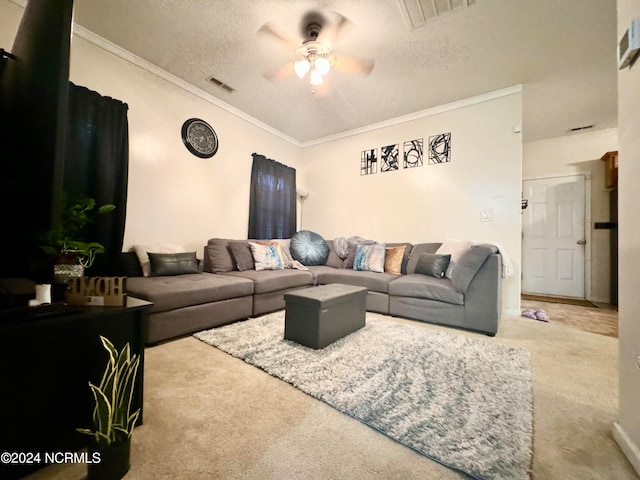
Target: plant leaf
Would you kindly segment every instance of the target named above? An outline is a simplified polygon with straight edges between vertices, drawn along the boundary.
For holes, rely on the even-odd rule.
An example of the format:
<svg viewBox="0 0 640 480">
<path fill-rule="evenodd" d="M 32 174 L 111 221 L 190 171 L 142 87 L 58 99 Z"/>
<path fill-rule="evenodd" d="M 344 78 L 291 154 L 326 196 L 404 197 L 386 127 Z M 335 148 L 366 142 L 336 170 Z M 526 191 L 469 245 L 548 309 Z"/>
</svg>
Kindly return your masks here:
<svg viewBox="0 0 640 480">
<path fill-rule="evenodd" d="M 96 386 L 90 383 L 89 385 L 93 393 L 97 408 L 97 416 L 96 433 L 102 434 L 109 438 L 112 427 L 112 408 L 106 395 Z"/>
<path fill-rule="evenodd" d="M 102 205 L 97 211 L 97 214 L 100 214 L 107 213 L 112 211 L 117 207 L 113 204 L 104 204 L 106 205 Z"/>
<path fill-rule="evenodd" d="M 140 413 L 140 409 L 139 409 L 135 412 L 129 417 L 127 426 L 128 436 L 130 436 L 132 432 Z"/>
</svg>

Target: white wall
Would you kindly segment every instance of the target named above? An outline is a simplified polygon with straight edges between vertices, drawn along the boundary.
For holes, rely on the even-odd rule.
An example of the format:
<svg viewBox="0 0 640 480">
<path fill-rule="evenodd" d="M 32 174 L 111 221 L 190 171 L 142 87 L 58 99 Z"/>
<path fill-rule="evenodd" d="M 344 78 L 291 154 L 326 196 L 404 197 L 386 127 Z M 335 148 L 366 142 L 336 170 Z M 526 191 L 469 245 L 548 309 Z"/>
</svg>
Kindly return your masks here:
<svg viewBox="0 0 640 480">
<path fill-rule="evenodd" d="M 176 243 L 197 251 L 200 257 L 205 242 L 214 236 L 246 238 L 248 222 L 249 186 L 253 151 L 299 169 L 300 148 L 213 104 L 75 35 L 72 41 L 70 75 L 71 81 L 128 103 L 129 136 L 130 146 L 129 191 L 124 249 L 136 243 Z M 219 150 L 211 159 L 201 159 L 188 152 L 181 140 L 181 129 L 183 122 L 192 117 L 202 118 L 215 129 L 219 139 Z"/>
<path fill-rule="evenodd" d="M 522 122 L 522 93 L 517 89 L 514 93 L 473 104 L 472 98 L 467 106 L 440 107 L 435 113 L 403 123 L 304 148 L 304 183 L 311 193 L 304 204 L 304 228 L 320 232 L 327 238 L 356 235 L 379 240 L 416 242 L 441 241 L 448 237 L 495 241 L 501 243 L 515 265 L 515 273 L 503 283 L 503 309 L 519 313 L 520 270 L 521 192 L 522 146 L 521 136 L 512 130 Z M 424 166 L 363 176 L 359 173 L 361 151 L 387 145 L 422 138 L 427 146 L 429 137 L 447 132 L 452 134 L 452 161 L 446 164 L 429 165 L 425 158 Z M 481 209 L 494 209 L 494 222 L 481 222 Z"/>
<path fill-rule="evenodd" d="M 617 128 L 580 133 L 555 138 L 523 143 L 523 180 L 569 175 L 584 174 L 590 179 L 591 193 L 591 223 L 587 232 L 591 253 L 590 260 L 591 272 L 590 279 L 591 289 L 587 293 L 587 298 L 600 302 L 610 302 L 610 230 L 593 229 L 593 222 L 609 222 L 609 192 L 604 186 L 604 163 L 600 159 L 605 152 L 618 150 Z"/>
<path fill-rule="evenodd" d="M 637 218 L 640 207 L 640 196 L 638 192 L 638 180 L 640 176 L 640 136 L 638 132 L 640 128 L 640 60 L 630 69 L 620 70 L 618 77 L 619 186 L 619 256 L 620 260 L 619 277 L 619 417 L 614 429 L 614 436 L 636 470 L 640 474 L 640 371 L 640 296 L 638 292 L 640 285 L 640 223 Z M 636 0 L 617 0 L 618 20 L 618 39 L 629 25 L 632 18 L 640 16 L 640 3 Z"/>
<path fill-rule="evenodd" d="M 16 34 L 24 11 L 24 9 L 6 0 L 0 0 L 0 47 L 5 49 L 6 51 L 11 52 Z"/>
</svg>

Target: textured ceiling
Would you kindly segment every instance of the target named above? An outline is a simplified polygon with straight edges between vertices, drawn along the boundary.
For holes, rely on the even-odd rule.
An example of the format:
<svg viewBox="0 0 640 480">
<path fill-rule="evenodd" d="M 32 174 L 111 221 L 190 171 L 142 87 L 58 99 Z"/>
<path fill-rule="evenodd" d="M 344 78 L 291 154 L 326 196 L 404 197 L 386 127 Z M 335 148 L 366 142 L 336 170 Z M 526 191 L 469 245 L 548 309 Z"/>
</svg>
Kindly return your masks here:
<svg viewBox="0 0 640 480">
<path fill-rule="evenodd" d="M 304 144 L 315 140 L 429 108 L 519 84 L 523 86 L 524 110 L 523 133 L 525 141 L 562 136 L 572 127 L 594 124 L 594 130 L 617 126 L 616 9 L 614 0 L 476 0 L 469 6 L 445 13 L 412 30 L 399 4 L 395 0 L 337 1 L 267 0 L 75 0 L 74 22 Z M 312 94 L 308 83 L 295 77 L 269 81 L 263 76 L 295 58 L 293 53 L 274 40 L 255 34 L 268 21 L 283 35 L 301 42 L 300 19 L 311 9 L 342 14 L 353 23 L 336 42 L 334 50 L 339 54 L 376 60 L 370 76 L 332 71 L 328 74 L 328 89 Z M 237 90 L 230 94 L 206 80 L 213 76 Z"/>
</svg>

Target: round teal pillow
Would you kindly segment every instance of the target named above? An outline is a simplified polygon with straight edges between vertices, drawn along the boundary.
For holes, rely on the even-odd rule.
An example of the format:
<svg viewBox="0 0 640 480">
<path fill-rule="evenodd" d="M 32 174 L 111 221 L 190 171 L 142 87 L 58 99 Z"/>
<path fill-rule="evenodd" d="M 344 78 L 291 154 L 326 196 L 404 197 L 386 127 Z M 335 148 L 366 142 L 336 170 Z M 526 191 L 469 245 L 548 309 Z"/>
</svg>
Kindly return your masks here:
<svg viewBox="0 0 640 480">
<path fill-rule="evenodd" d="M 302 230 L 297 232 L 292 236 L 290 244 L 290 250 L 294 259 L 306 266 L 314 266 L 326 264 L 327 259 L 329 255 L 329 247 L 323 237 L 314 232 L 306 230 Z"/>
</svg>

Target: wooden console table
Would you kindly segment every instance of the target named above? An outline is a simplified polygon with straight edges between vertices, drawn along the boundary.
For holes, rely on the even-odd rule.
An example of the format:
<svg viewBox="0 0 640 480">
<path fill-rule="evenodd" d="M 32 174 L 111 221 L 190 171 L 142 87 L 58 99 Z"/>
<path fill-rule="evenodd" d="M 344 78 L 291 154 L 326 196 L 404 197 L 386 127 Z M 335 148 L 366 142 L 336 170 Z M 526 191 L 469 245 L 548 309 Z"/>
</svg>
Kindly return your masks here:
<svg viewBox="0 0 640 480">
<path fill-rule="evenodd" d="M 52 314 L 33 317 L 25 307 L 23 319 L 19 309 L 4 317 L 0 314 L 0 380 L 3 384 L 0 406 L 0 452 L 41 452 L 43 458 L 45 452 L 75 452 L 87 446 L 88 437 L 74 431 L 78 427 L 91 428 L 94 401 L 87 382 L 99 383 L 108 358 L 99 338 L 104 335 L 120 350 L 128 341 L 133 354 L 140 354 L 140 363 L 132 411 L 143 406 L 144 348 L 146 337 L 146 318 L 151 303 L 129 297 L 126 307 L 68 307 L 58 309 Z M 0 464 L 0 478 L 19 478 L 47 465 L 43 461 L 40 464 L 14 465 Z M 142 411 L 138 423 L 142 424 Z"/>
</svg>

